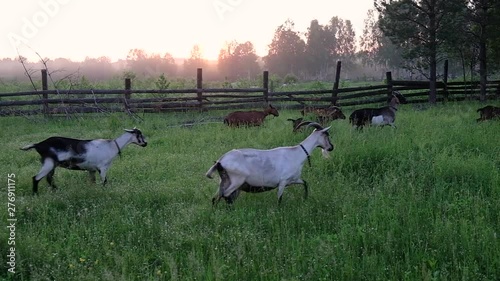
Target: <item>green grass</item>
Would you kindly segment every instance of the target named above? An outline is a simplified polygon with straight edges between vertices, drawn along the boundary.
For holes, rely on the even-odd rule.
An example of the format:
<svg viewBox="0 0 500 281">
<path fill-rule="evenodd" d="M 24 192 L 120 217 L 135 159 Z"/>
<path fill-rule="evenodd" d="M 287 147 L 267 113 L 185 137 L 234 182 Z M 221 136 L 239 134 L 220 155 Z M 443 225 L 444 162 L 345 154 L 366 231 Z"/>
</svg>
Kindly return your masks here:
<svg viewBox="0 0 500 281">
<path fill-rule="evenodd" d="M 299 117 L 298 111 L 282 111 L 279 118 L 268 117 L 263 127 L 232 129 L 216 123 L 185 127 L 170 127 L 188 120 L 199 120 L 224 113 L 145 115 L 142 123 L 121 115 L 113 115 L 99 119 L 90 115 L 74 120 L 12 117 L 0 118 L 2 137 L 0 157 L 3 186 L 8 173 L 16 173 L 16 275 L 8 274 L 6 262 L 7 244 L 0 243 L 2 269 L 0 278 L 17 280 L 499 280 L 500 273 L 500 121 L 476 123 L 478 104 L 450 104 L 417 111 L 407 104 L 398 111 L 397 128 L 368 128 L 361 132 L 351 129 L 346 120 L 332 122 L 331 137 L 335 147 L 329 159 L 323 159 L 319 150 L 312 152 L 312 167 L 304 166 L 303 177 L 310 185 L 309 199 L 304 201 L 302 186 L 293 186 L 285 190 L 282 204 L 278 207 L 276 191 L 257 194 L 241 194 L 231 210 L 226 209 L 223 201 L 215 210 L 211 205 L 211 198 L 218 188 L 218 180 L 207 179 L 204 174 L 217 158 L 230 149 L 244 147 L 266 148 L 298 144 L 308 133 L 293 134 L 286 118 Z M 31 178 L 40 168 L 37 152 L 20 152 L 19 147 L 57 134 L 79 138 L 114 138 L 135 124 L 148 136 L 149 145 L 145 148 L 132 145 L 123 150 L 122 157 L 115 160 L 108 174 L 109 183 L 105 188 L 89 183 L 87 173 L 58 169 L 54 178 L 60 190 L 52 193 L 44 179 L 40 184 L 38 197 L 31 196 Z M 0 210 L 3 223 L 7 224 L 6 196 Z M 8 233 L 1 231 L 1 241 L 7 241 Z"/>
</svg>

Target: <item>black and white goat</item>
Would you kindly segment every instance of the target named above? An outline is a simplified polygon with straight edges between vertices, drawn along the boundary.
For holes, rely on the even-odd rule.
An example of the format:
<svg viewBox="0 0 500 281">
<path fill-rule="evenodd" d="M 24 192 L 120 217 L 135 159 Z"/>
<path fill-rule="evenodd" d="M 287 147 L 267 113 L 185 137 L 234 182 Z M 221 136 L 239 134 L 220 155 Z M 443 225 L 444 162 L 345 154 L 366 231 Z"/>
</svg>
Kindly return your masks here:
<svg viewBox="0 0 500 281">
<path fill-rule="evenodd" d="M 394 123 L 396 119 L 396 113 L 398 106 L 400 103 L 399 99 L 396 95 L 392 95 L 389 105 L 384 107 L 378 108 L 368 108 L 358 109 L 352 112 L 349 118 L 349 122 L 356 128 L 361 128 L 366 125 L 375 125 L 379 126 L 390 125 L 391 127 L 395 127 Z"/>
<path fill-rule="evenodd" d="M 33 148 L 39 153 L 41 157 L 42 167 L 38 174 L 33 177 L 33 194 L 37 194 L 38 190 L 38 183 L 42 178 L 46 177 L 49 184 L 53 189 L 56 189 L 53 179 L 54 172 L 56 167 L 61 167 L 73 170 L 85 170 L 89 171 L 91 180 L 95 183 L 95 171 L 99 172 L 103 186 L 107 182 L 106 173 L 115 157 L 122 154 L 121 152 L 128 144 L 133 143 L 143 147 L 147 146 L 147 142 L 140 129 L 134 128 L 133 130 L 125 129 L 125 133 L 115 139 L 104 139 L 84 140 L 62 137 L 51 137 L 41 142 L 22 147 L 21 150 L 29 150 Z"/>
<path fill-rule="evenodd" d="M 267 191 L 278 188 L 278 202 L 281 202 L 283 192 L 286 187 L 292 184 L 304 184 L 304 197 L 307 198 L 308 188 L 307 183 L 301 178 L 301 174 L 303 166 L 306 161 L 310 162 L 310 153 L 317 147 L 321 148 L 324 156 L 327 157 L 329 152 L 333 150 L 334 147 L 330 141 L 328 131 L 330 127 L 324 128 L 319 124 L 314 122 L 304 122 L 299 127 L 305 125 L 314 127 L 315 129 L 307 138 L 298 145 L 286 147 L 279 147 L 267 150 L 263 150 L 247 148 L 241 149 L 234 149 L 226 153 L 207 171 L 206 176 L 212 179 L 212 174 L 217 170 L 221 179 L 219 189 L 212 200 L 214 206 L 223 197 L 229 204 L 233 203 L 241 191 L 249 192 L 253 193 Z"/>
</svg>

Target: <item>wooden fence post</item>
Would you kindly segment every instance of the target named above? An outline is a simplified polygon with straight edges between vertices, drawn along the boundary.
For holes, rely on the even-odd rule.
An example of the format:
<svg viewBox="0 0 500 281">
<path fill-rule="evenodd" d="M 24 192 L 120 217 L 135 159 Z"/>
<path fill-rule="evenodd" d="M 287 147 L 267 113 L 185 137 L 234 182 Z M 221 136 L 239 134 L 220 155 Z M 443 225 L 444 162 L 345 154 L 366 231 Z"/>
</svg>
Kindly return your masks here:
<svg viewBox="0 0 500 281">
<path fill-rule="evenodd" d="M 448 85 L 447 87 L 448 71 L 448 60 L 445 60 L 444 62 L 443 85 L 444 83 L 443 88 L 444 102 L 447 102 L 449 98 Z"/>
<path fill-rule="evenodd" d="M 46 69 L 42 69 L 41 71 L 42 83 L 42 97 L 44 101 L 42 108 L 42 111 L 44 115 L 48 115 L 49 113 L 49 106 L 47 101 L 48 97 L 48 95 L 46 91 L 48 90 L 48 84 L 47 71 Z"/>
<path fill-rule="evenodd" d="M 391 98 L 392 98 L 393 90 L 393 85 L 392 74 L 389 70 L 389 72 L 386 72 L 387 94 L 389 102 Z"/>
<path fill-rule="evenodd" d="M 269 93 L 269 75 L 268 71 L 263 71 L 263 97 L 265 102 L 268 103 Z"/>
<path fill-rule="evenodd" d="M 200 109 L 201 110 L 203 106 L 202 101 L 203 103 L 203 83 L 202 72 L 202 68 L 197 68 L 197 99 L 199 104 L 198 106 Z"/>
<path fill-rule="evenodd" d="M 127 112 L 128 111 L 130 110 L 128 101 L 130 100 L 131 96 L 131 79 L 129 78 L 125 78 L 125 84 L 124 101 L 124 108 Z"/>
<path fill-rule="evenodd" d="M 337 105 L 338 97 L 338 92 L 340 80 L 341 66 L 341 61 L 337 61 L 337 63 L 335 79 L 332 91 L 332 97 L 331 104 L 335 106 Z"/>
</svg>

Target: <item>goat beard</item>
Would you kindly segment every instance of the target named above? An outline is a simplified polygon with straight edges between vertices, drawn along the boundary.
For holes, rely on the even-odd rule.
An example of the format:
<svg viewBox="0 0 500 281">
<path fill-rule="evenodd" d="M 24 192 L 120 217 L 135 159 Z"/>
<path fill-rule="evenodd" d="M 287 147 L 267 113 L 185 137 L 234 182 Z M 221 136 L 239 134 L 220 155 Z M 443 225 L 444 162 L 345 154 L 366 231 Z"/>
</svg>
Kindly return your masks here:
<svg viewBox="0 0 500 281">
<path fill-rule="evenodd" d="M 330 156 L 328 151 L 324 149 L 321 150 L 321 151 L 324 158 L 328 159 L 329 157 Z"/>
</svg>

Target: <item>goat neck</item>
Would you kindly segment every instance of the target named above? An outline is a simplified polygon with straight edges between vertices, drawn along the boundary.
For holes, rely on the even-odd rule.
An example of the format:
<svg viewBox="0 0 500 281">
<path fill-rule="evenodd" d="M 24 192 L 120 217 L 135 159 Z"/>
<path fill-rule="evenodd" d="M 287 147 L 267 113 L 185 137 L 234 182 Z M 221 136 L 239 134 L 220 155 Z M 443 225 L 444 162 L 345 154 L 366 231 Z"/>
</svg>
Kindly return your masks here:
<svg viewBox="0 0 500 281">
<path fill-rule="evenodd" d="M 395 110 L 397 110 L 398 109 L 399 101 L 397 98 L 398 97 L 393 97 L 391 100 L 390 104 L 389 106 Z"/>
<path fill-rule="evenodd" d="M 272 108 L 267 108 L 263 110 L 264 115 L 265 117 L 271 114 Z"/>
<path fill-rule="evenodd" d="M 126 132 L 114 140 L 113 141 L 113 145 L 117 145 L 118 155 L 122 151 L 124 147 L 131 143 L 133 140 L 134 135 L 128 132 Z"/>
<path fill-rule="evenodd" d="M 315 134 L 315 132 L 311 134 L 304 140 L 303 140 L 297 148 L 302 153 L 304 158 L 302 161 L 302 163 L 307 160 L 310 156 L 313 150 L 319 145 L 318 140 L 318 134 Z M 299 147 L 302 146 L 303 148 Z"/>
</svg>

